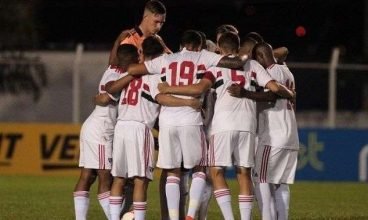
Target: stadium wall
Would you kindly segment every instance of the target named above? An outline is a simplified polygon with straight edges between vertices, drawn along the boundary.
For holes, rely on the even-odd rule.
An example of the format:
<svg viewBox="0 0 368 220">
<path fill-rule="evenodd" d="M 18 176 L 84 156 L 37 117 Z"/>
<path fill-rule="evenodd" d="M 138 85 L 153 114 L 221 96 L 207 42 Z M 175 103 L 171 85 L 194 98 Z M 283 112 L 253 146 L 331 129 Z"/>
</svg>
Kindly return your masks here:
<svg viewBox="0 0 368 220">
<path fill-rule="evenodd" d="M 6 174 L 9 175 L 26 174 L 33 175 L 78 175 L 79 144 L 79 135 L 80 125 L 76 124 L 10 123 L 0 123 L 0 175 Z M 368 135 L 368 129 L 299 129 L 300 147 L 297 173 L 296 180 L 340 181 L 367 181 Z M 229 177 L 234 177 L 234 172 L 228 169 L 227 173 Z"/>
</svg>

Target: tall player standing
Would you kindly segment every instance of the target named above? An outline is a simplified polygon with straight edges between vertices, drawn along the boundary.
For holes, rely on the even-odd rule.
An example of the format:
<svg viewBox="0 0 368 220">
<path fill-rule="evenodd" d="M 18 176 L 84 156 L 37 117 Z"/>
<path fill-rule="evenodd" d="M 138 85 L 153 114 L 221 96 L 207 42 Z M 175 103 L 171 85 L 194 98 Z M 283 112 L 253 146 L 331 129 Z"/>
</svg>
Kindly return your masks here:
<svg viewBox="0 0 368 220">
<path fill-rule="evenodd" d="M 116 65 L 117 61 L 116 55 L 116 51 L 119 45 L 124 44 L 131 44 L 135 46 L 139 49 L 140 55 L 142 51 L 142 43 L 145 38 L 151 36 L 156 36 L 164 47 L 166 53 L 171 53 L 170 49 L 167 48 L 164 42 L 158 34 L 157 34 L 161 29 L 166 20 L 166 8 L 163 3 L 157 0 L 151 0 L 146 3 L 144 10 L 142 19 L 140 24 L 131 29 L 122 31 L 115 41 L 109 57 L 109 64 L 113 66 Z"/>
<path fill-rule="evenodd" d="M 99 182 L 98 189 L 98 199 L 108 219 L 109 219 L 109 200 L 111 181 L 110 170 L 111 172 L 112 144 L 117 114 L 117 107 L 114 102 L 118 99 L 106 92 L 105 88 L 106 84 L 119 78 L 120 75 L 127 66 L 125 66 L 125 57 L 126 53 L 122 47 L 119 47 L 117 51 L 118 65 L 114 68 L 108 68 L 105 72 L 99 84 L 99 96 L 106 102 L 106 106 L 102 106 L 96 105 L 95 109 L 83 124 L 80 133 L 80 157 L 79 166 L 82 167 L 80 178 L 74 189 L 74 200 L 76 219 L 86 219 L 89 203 L 89 191 L 91 186 L 94 181 L 95 172 L 97 172 Z"/>
<path fill-rule="evenodd" d="M 289 100 L 285 99 L 278 99 L 273 106 L 262 111 L 259 117 L 259 142 L 256 154 L 256 163 L 254 173 L 254 180 L 259 183 L 262 203 L 262 219 L 273 219 L 284 220 L 288 219 L 288 214 L 290 198 L 289 184 L 293 184 L 295 176 L 299 143 L 297 128 L 293 103 Z M 266 43 L 260 43 L 255 46 L 254 51 L 254 56 L 259 63 L 264 67 L 275 80 L 293 90 L 295 90 L 295 82 L 292 74 L 286 65 L 281 65 L 277 64 L 270 45 Z M 272 215 L 272 204 L 276 204 L 276 216 Z"/>
</svg>

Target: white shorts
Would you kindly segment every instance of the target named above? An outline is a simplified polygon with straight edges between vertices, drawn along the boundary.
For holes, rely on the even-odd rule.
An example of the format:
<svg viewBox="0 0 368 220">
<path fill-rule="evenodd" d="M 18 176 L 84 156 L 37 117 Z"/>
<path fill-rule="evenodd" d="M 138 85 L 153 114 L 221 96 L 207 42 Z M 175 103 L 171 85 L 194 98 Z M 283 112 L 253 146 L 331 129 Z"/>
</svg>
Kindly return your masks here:
<svg viewBox="0 0 368 220">
<path fill-rule="evenodd" d="M 206 166 L 206 159 L 207 149 L 206 138 L 203 129 L 201 125 L 196 125 L 194 126 L 174 126 L 160 127 L 159 138 L 159 152 L 157 166 L 161 168 L 166 169 L 180 168 L 182 161 L 185 169 L 190 169 L 198 165 L 202 166 Z"/>
<path fill-rule="evenodd" d="M 118 121 L 115 127 L 114 143 L 113 152 L 113 164 L 111 174 L 115 176 L 126 178 L 139 177 L 145 177 L 152 180 L 153 179 L 154 161 L 153 157 L 154 151 L 154 141 L 152 133 L 150 128 L 148 128 L 145 124 L 133 121 Z"/>
<path fill-rule="evenodd" d="M 230 167 L 234 165 L 248 168 L 254 166 L 255 144 L 255 135 L 249 132 L 241 131 L 227 131 L 225 132 L 217 133 L 211 136 L 209 145 L 208 162 L 208 166 L 217 166 Z"/>
<path fill-rule="evenodd" d="M 293 184 L 294 182 L 297 163 L 298 150 L 285 149 L 281 148 L 272 147 L 267 145 L 261 145 L 257 147 L 256 158 L 256 163 L 255 167 L 253 171 L 253 181 L 263 183 L 284 184 Z"/>
<path fill-rule="evenodd" d="M 112 142 L 98 143 L 88 141 L 82 138 L 80 138 L 80 148 L 79 167 L 83 167 L 89 169 L 111 169 L 112 165 Z"/>
</svg>

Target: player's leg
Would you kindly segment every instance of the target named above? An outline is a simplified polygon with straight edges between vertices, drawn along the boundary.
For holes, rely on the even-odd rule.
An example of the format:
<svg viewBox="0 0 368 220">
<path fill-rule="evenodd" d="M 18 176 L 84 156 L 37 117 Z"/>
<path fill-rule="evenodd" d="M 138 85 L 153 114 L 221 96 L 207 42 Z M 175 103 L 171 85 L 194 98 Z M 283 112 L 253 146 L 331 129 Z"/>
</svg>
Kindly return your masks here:
<svg viewBox="0 0 368 220">
<path fill-rule="evenodd" d="M 277 219 L 280 220 L 286 220 L 288 219 L 288 215 L 290 198 L 290 194 L 289 185 L 287 184 L 277 184 L 275 188 L 275 196 L 277 215 Z"/>
<path fill-rule="evenodd" d="M 171 169 L 167 171 L 168 176 L 165 188 L 167 201 L 171 201 L 167 203 L 169 215 L 170 220 L 179 220 L 179 213 L 180 193 L 180 176 L 181 168 L 174 168 L 176 169 Z"/>
<path fill-rule="evenodd" d="M 101 169 L 97 171 L 99 183 L 98 186 L 98 198 L 100 205 L 102 208 L 108 220 L 109 218 L 110 220 L 110 209 L 109 204 L 110 190 L 112 182 L 111 170 L 109 169 L 105 169 L 103 170 Z"/>
<path fill-rule="evenodd" d="M 187 214 L 187 219 L 192 219 L 195 217 L 201 198 L 206 182 L 206 176 L 205 172 L 206 158 L 207 154 L 206 153 L 207 149 L 206 138 L 202 126 L 181 126 L 179 134 L 180 142 L 182 147 L 184 168 L 190 169 L 193 168 L 192 173 L 192 180 L 189 192 L 189 204 Z"/>
<path fill-rule="evenodd" d="M 207 218 L 208 209 L 209 205 L 212 195 L 213 189 L 212 184 L 212 180 L 208 166 L 206 169 L 206 174 L 207 176 L 206 180 L 206 184 L 203 192 L 201 202 L 200 200 L 200 205 L 197 212 L 198 220 L 206 220 Z"/>
<path fill-rule="evenodd" d="M 73 195 L 74 199 L 74 205 L 76 218 L 77 220 L 81 220 L 86 219 L 89 206 L 90 199 L 89 198 L 89 193 L 91 185 L 94 183 L 95 179 L 96 179 L 95 170 L 91 169 L 81 168 L 81 173 L 78 181 L 74 189 Z"/>
<path fill-rule="evenodd" d="M 236 171 L 237 175 L 237 179 L 239 184 L 239 193 L 238 197 L 239 203 L 239 208 L 242 220 L 246 220 L 251 219 L 251 213 L 254 196 L 253 197 L 252 183 L 250 175 L 251 170 L 250 169 L 250 168 L 241 167 L 237 167 Z"/>
<path fill-rule="evenodd" d="M 165 189 L 166 197 L 168 209 L 169 217 L 170 219 L 179 220 L 179 212 L 180 190 L 180 180 L 181 166 L 182 156 L 180 143 L 178 138 L 178 134 L 177 127 L 171 127 L 160 127 L 159 140 L 160 150 L 159 152 L 157 166 L 160 168 L 164 169 L 167 174 Z"/>
<path fill-rule="evenodd" d="M 142 177 L 135 177 L 134 180 L 134 184 L 133 203 L 135 220 L 144 220 L 145 218 L 147 203 L 147 189 L 149 182 L 148 178 Z"/>
<path fill-rule="evenodd" d="M 159 187 L 160 199 L 161 216 L 161 220 L 167 220 L 169 219 L 169 215 L 168 210 L 166 196 L 166 190 L 165 190 L 167 178 L 167 170 L 163 169 L 162 169 L 160 177 Z"/>
<path fill-rule="evenodd" d="M 225 171 L 224 167 L 232 166 L 233 162 L 232 161 L 231 136 L 228 132 L 222 132 L 211 136 L 209 143 L 208 163 L 210 167 L 210 172 L 213 184 L 213 188 L 215 197 L 218 204 L 225 219 L 234 219 L 231 203 L 231 197 L 230 190 L 226 182 L 225 177 Z"/>
<path fill-rule="evenodd" d="M 294 184 L 295 175 L 297 164 L 297 160 L 298 152 L 297 150 L 281 149 L 278 155 L 280 155 L 276 163 L 279 165 L 275 169 L 275 173 L 278 173 L 278 176 L 274 177 L 274 178 L 278 184 L 275 184 L 275 200 L 278 220 L 288 219 L 289 206 L 290 200 L 290 195 L 289 184 Z"/>
<path fill-rule="evenodd" d="M 238 198 L 241 217 L 242 220 L 250 220 L 251 218 L 252 205 L 254 200 L 253 187 L 251 175 L 251 169 L 254 165 L 255 147 L 255 138 L 253 134 L 249 132 L 237 131 L 231 132 L 232 136 L 232 146 L 234 146 L 233 157 L 234 155 L 234 162 L 237 166 L 236 170 L 238 183 L 239 183 L 239 193 Z"/>
<path fill-rule="evenodd" d="M 113 182 L 111 188 L 109 200 L 110 208 L 110 212 L 111 220 L 116 220 L 120 219 L 120 215 L 121 211 L 124 206 L 124 187 L 126 183 L 126 179 L 127 167 L 126 160 L 127 162 L 126 155 L 124 137 L 125 131 L 122 123 L 118 122 L 115 127 L 114 138 L 113 146 L 114 146 L 112 154 L 113 161 L 111 173 L 113 177 Z"/>
<path fill-rule="evenodd" d="M 191 174 L 190 170 L 181 167 L 180 182 L 180 192 L 179 211 L 179 219 L 180 219 L 184 220 L 186 217 L 186 209 L 189 191 L 189 184 L 190 174 Z"/>
</svg>

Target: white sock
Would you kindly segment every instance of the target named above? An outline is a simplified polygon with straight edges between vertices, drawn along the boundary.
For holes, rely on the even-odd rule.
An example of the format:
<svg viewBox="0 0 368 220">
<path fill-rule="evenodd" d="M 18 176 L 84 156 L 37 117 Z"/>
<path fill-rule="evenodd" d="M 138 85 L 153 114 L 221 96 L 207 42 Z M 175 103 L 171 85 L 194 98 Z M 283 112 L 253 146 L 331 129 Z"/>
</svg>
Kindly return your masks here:
<svg viewBox="0 0 368 220">
<path fill-rule="evenodd" d="M 251 215 L 252 207 L 254 196 L 252 195 L 240 195 L 238 196 L 239 204 L 239 208 L 241 216 L 241 220 L 249 220 L 251 219 Z"/>
<path fill-rule="evenodd" d="M 274 198 L 272 190 L 273 185 L 266 183 L 259 183 L 259 186 L 262 203 L 262 219 L 272 220 L 276 219 L 275 206 Z"/>
<path fill-rule="evenodd" d="M 213 191 L 211 183 L 207 180 L 203 191 L 202 197 L 198 210 L 198 218 L 199 220 L 203 220 L 207 219 L 207 217 L 208 209 L 212 194 L 212 190 Z"/>
<path fill-rule="evenodd" d="M 76 220 L 84 220 L 87 218 L 87 214 L 89 206 L 89 192 L 87 191 L 75 191 L 77 192 L 73 192 L 74 199 L 74 203 Z"/>
<path fill-rule="evenodd" d="M 201 172 L 197 172 L 192 174 L 192 181 L 190 189 L 190 197 L 188 211 L 187 216 L 189 216 L 193 218 L 195 217 L 198 206 L 201 199 L 206 182 L 206 177 L 205 173 Z"/>
<path fill-rule="evenodd" d="M 275 192 L 275 196 L 277 215 L 277 219 L 280 220 L 286 220 L 288 219 L 288 215 L 290 198 L 290 193 L 288 184 L 280 184 L 278 188 L 277 186 Z"/>
<path fill-rule="evenodd" d="M 145 220 L 145 218 L 147 202 L 133 202 L 134 212 L 134 219 L 137 220 Z"/>
<path fill-rule="evenodd" d="M 120 214 L 123 206 L 123 202 L 124 198 L 121 196 L 110 196 L 109 198 L 110 214 L 111 220 L 120 220 Z"/>
<path fill-rule="evenodd" d="M 110 220 L 110 210 L 109 203 L 110 191 L 109 191 L 102 193 L 98 194 L 98 198 L 100 205 L 102 208 L 108 220 L 109 218 Z"/>
<path fill-rule="evenodd" d="M 216 198 L 218 204 L 220 208 L 222 213 L 225 220 L 234 220 L 234 217 L 231 204 L 231 199 L 230 190 L 228 189 L 220 189 L 213 192 Z"/>
<path fill-rule="evenodd" d="M 168 209 L 170 220 L 179 220 L 179 208 L 180 192 L 180 188 L 179 186 L 180 182 L 180 178 L 173 176 L 168 176 L 167 178 L 166 187 L 165 185 L 167 201 Z"/>
</svg>

